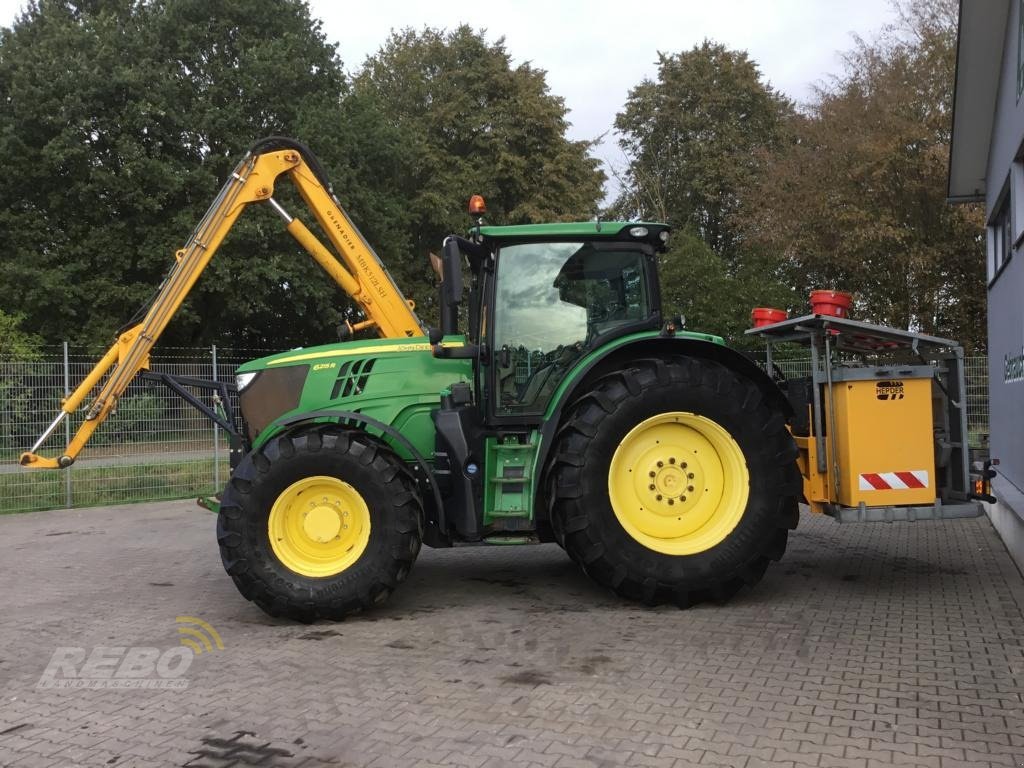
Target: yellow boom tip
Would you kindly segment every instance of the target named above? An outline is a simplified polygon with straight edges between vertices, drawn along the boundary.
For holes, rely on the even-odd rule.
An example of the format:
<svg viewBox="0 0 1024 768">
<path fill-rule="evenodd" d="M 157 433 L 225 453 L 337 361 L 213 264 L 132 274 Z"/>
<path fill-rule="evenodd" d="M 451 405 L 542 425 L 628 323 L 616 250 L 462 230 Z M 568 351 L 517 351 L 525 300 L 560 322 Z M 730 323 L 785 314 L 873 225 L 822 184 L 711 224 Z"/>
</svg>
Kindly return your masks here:
<svg viewBox="0 0 1024 768">
<path fill-rule="evenodd" d="M 65 468 L 71 465 L 74 461 L 69 457 L 63 456 L 58 459 L 46 458 L 30 452 L 21 453 L 19 460 L 21 466 L 33 469 L 56 469 Z"/>
</svg>

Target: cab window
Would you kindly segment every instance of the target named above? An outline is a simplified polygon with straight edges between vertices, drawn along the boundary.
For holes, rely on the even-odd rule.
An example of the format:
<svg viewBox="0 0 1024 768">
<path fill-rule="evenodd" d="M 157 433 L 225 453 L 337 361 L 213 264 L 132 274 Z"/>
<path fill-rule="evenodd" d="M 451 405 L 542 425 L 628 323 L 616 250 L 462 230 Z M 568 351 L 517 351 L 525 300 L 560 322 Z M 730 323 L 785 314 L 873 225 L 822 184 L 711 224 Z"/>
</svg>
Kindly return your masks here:
<svg viewBox="0 0 1024 768">
<path fill-rule="evenodd" d="M 643 251 L 623 245 L 619 248 L 575 242 L 521 244 L 503 247 L 498 255 L 494 312 L 494 339 L 496 382 L 495 414 L 500 415 L 541 414 L 564 375 L 604 335 L 651 316 Z"/>
</svg>

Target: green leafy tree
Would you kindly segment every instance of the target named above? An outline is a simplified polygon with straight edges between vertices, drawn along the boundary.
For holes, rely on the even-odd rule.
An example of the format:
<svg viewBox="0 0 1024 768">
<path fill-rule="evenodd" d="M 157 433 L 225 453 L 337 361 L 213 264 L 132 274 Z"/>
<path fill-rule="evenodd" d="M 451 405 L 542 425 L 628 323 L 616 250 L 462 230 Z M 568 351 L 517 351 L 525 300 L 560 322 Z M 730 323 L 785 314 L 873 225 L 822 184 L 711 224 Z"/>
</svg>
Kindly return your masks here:
<svg viewBox="0 0 1024 768">
<path fill-rule="evenodd" d="M 42 344 L 40 339 L 33 334 L 25 331 L 21 328 L 22 317 L 10 315 L 0 309 L 0 362 L 10 361 L 21 362 L 37 359 Z"/>
<path fill-rule="evenodd" d="M 676 228 L 669 251 L 662 259 L 661 279 L 665 310 L 685 314 L 689 327 L 723 334 L 736 344 L 746 344 L 742 331 L 750 325 L 750 308 L 788 301 L 789 294 L 771 260 L 761 249 L 745 244 L 734 217 L 741 204 L 740 192 L 763 171 L 767 153 L 786 141 L 786 118 L 793 112 L 790 102 L 764 82 L 756 64 L 747 54 L 709 41 L 675 55 L 659 54 L 658 76 L 636 85 L 615 122 L 627 163 L 621 176 L 622 190 L 612 209 L 617 216 L 667 221 Z"/>
<path fill-rule="evenodd" d="M 462 25 L 455 30 L 405 30 L 393 33 L 379 51 L 367 59 L 353 83 L 354 93 L 377 104 L 387 126 L 399 133 L 410 156 L 406 174 L 396 185 L 403 202 L 407 237 L 416 261 L 411 267 L 404 262 L 396 271 L 411 297 L 427 308 L 433 305 L 435 288 L 426 253 L 437 250 L 445 234 L 467 230 L 466 202 L 471 194 L 484 194 L 489 210 L 488 221 L 501 224 L 589 218 L 596 212 L 605 176 L 590 153 L 592 142 L 568 140 L 565 101 L 549 92 L 544 72 L 526 63 L 514 66 L 502 39 L 489 43 L 483 33 Z"/>
<path fill-rule="evenodd" d="M 744 193 L 743 214 L 737 218 L 747 239 L 778 255 L 789 283 L 804 297 L 811 288 L 839 287 L 857 293 L 856 312 L 867 320 L 954 338 L 975 350 L 985 349 L 984 264 L 981 212 L 977 207 L 950 207 L 945 201 L 956 46 L 957 6 L 956 0 L 909 0 L 897 4 L 900 21 L 871 40 L 861 40 L 846 56 L 845 71 L 830 84 L 818 90 L 806 113 L 792 120 L 795 140 L 766 164 L 764 173 Z"/>
<path fill-rule="evenodd" d="M 764 346 L 744 336 L 744 330 L 751 326 L 751 308 L 758 306 L 787 307 L 793 303 L 793 291 L 784 285 L 775 263 L 754 251 L 739 265 L 732 267 L 695 233 L 684 230 L 673 235 L 667 252 L 661 256 L 659 266 L 663 310 L 666 317 L 683 315 L 687 329 L 717 333 L 727 337 L 732 345 L 740 347 Z"/>
<path fill-rule="evenodd" d="M 25 324 L 49 341 L 109 342 L 114 332 L 149 297 L 238 158 L 255 139 L 274 133 L 300 137 L 318 153 L 334 179 L 339 197 L 387 261 L 407 251 L 398 207 L 382 190 L 381 173 L 394 172 L 402 150 L 392 131 L 366 129 L 379 123 L 367 102 L 344 104 L 347 87 L 338 56 L 303 2 L 292 0 L 226 0 L 213 4 L 195 0 L 93 0 L 36 0 L 0 37 L 0 150 L 6 169 L 0 180 L 0 307 L 25 316 Z M 163 340 L 190 344 L 229 340 L 241 345 L 276 347 L 325 339 L 350 303 L 285 233 L 269 211 L 250 211 L 240 221 Z"/>
<path fill-rule="evenodd" d="M 33 334 L 25 331 L 21 326 L 23 318 L 0 311 L 0 451 L 20 448 L 25 435 L 34 433 L 37 427 L 34 421 L 37 416 L 33 402 L 38 392 L 28 384 L 32 379 L 32 367 L 25 363 L 35 363 L 42 357 L 42 341 Z M 44 375 L 36 379 L 48 380 Z"/>
<path fill-rule="evenodd" d="M 738 191 L 763 170 L 762 150 L 780 145 L 785 118 L 792 110 L 790 102 L 764 82 L 756 64 L 745 52 L 731 50 L 720 44 L 708 41 L 675 55 L 660 54 L 657 79 L 646 79 L 631 90 L 626 103 L 614 122 L 625 157 L 624 188 L 615 208 L 621 213 L 632 217 L 660 219 L 698 234 L 713 251 L 731 263 L 736 258 L 740 243 L 732 217 L 739 204 Z"/>
</svg>

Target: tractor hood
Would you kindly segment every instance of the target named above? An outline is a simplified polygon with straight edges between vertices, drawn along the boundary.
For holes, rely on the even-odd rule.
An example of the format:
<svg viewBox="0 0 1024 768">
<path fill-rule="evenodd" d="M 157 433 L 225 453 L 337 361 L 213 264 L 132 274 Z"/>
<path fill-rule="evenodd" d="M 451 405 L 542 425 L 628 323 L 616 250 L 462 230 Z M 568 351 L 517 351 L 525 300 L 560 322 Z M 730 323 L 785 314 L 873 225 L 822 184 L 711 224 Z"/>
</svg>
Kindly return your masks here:
<svg viewBox="0 0 1024 768">
<path fill-rule="evenodd" d="M 363 355 L 380 355 L 402 353 L 430 352 L 430 345 L 426 337 L 414 337 L 406 339 L 373 339 L 343 342 L 304 348 L 299 348 L 252 360 L 240 365 L 237 370 L 237 374 L 251 373 L 284 366 L 307 365 L 311 362 L 334 361 L 348 357 Z M 444 346 L 462 346 L 465 340 L 461 337 L 452 337 L 444 342 Z"/>
<path fill-rule="evenodd" d="M 425 336 L 406 339 L 371 339 L 296 349 L 247 362 L 238 368 L 236 374 L 240 408 L 246 423 L 250 440 L 260 444 L 276 430 L 268 428 L 298 416 L 329 411 L 337 413 L 359 413 L 389 424 L 410 416 L 406 411 L 431 410 L 439 401 L 441 392 L 455 382 L 471 380 L 472 360 L 435 358 Z M 460 336 L 445 340 L 445 346 L 462 346 L 465 342 Z"/>
</svg>

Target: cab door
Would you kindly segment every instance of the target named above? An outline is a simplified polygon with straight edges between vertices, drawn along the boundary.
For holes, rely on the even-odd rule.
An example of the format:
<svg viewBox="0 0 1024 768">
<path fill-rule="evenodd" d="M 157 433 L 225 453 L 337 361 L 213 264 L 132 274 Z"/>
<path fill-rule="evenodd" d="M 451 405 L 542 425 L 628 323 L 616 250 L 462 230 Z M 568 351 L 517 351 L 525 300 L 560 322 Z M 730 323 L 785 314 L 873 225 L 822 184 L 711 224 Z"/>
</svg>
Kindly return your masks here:
<svg viewBox="0 0 1024 768">
<path fill-rule="evenodd" d="M 654 258 L 653 249 L 643 244 L 565 241 L 509 244 L 499 249 L 490 300 L 489 347 L 492 351 L 488 382 L 488 417 L 496 423 L 538 424 L 559 385 L 581 358 L 617 336 L 660 326 L 660 319 L 651 296 L 656 293 L 649 261 Z"/>
</svg>

